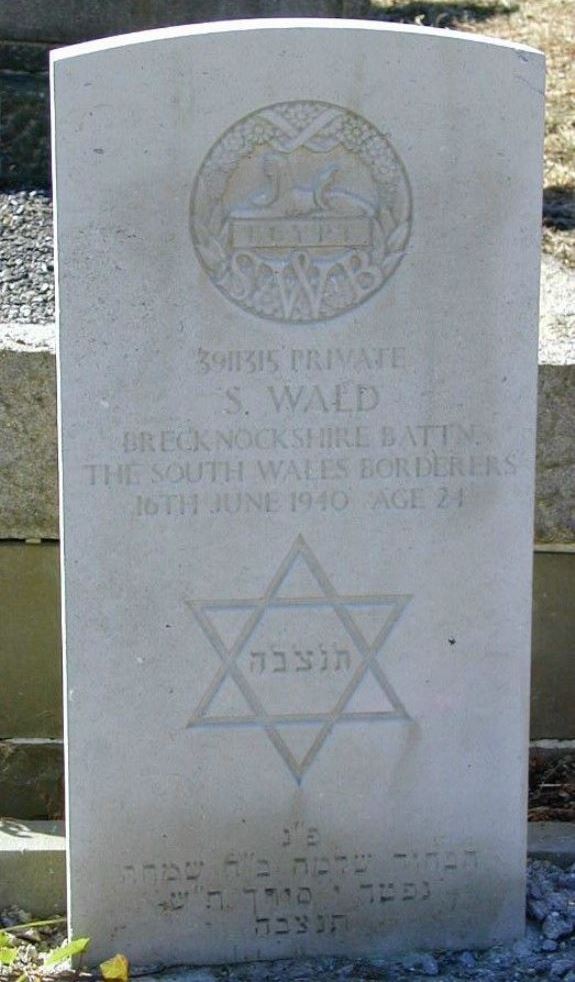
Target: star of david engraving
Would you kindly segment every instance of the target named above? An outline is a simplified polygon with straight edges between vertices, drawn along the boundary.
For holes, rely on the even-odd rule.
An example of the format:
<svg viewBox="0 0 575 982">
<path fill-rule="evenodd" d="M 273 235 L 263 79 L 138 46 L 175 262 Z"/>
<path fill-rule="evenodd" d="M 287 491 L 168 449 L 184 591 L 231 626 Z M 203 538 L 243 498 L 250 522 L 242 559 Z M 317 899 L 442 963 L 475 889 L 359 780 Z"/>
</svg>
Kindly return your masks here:
<svg viewBox="0 0 575 982">
<path fill-rule="evenodd" d="M 188 722 L 188 728 L 260 727 L 268 736 L 298 785 L 337 724 L 345 723 L 409 721 L 409 716 L 377 658 L 412 598 L 409 594 L 345 595 L 338 593 L 314 552 L 300 534 L 295 541 L 261 597 L 187 602 L 203 633 L 220 660 L 219 668 Z M 285 637 L 305 636 L 308 642 L 285 644 Z"/>
</svg>

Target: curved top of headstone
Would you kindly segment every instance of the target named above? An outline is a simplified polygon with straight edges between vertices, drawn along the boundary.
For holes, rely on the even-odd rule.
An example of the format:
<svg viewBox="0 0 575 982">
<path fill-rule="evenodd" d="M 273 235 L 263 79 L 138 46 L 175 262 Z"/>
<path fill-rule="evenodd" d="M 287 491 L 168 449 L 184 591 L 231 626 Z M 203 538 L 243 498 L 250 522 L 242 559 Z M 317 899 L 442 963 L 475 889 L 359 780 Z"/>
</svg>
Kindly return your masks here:
<svg viewBox="0 0 575 982">
<path fill-rule="evenodd" d="M 52 54 L 55 86 L 66 90 L 66 112 L 92 120 L 93 145 L 83 123 L 76 145 L 86 175 L 95 165 L 99 180 L 116 182 L 126 115 L 140 120 L 138 147 L 130 144 L 131 167 L 143 168 L 152 181 L 147 200 L 155 200 L 157 188 L 151 174 L 165 173 L 174 187 L 188 187 L 188 222 L 196 260 L 188 269 L 204 285 L 211 281 L 210 301 L 216 293 L 248 315 L 285 325 L 323 324 L 353 312 L 380 293 L 409 253 L 413 222 L 413 164 L 407 166 L 403 156 L 420 125 L 402 110 L 404 85 L 409 93 L 406 109 L 442 121 L 438 146 L 422 139 L 418 163 L 428 168 L 430 153 L 441 156 L 453 143 L 453 128 L 461 115 L 467 115 L 471 90 L 478 92 L 478 108 L 467 121 L 486 140 L 484 87 L 498 77 L 496 91 L 524 86 L 532 100 L 543 94 L 538 70 L 541 55 L 532 49 L 462 33 L 362 20 L 273 18 L 173 27 L 87 42 Z M 219 84 L 209 90 L 201 128 L 187 125 L 192 105 L 203 98 L 212 64 L 218 65 Z M 377 85 L 364 85 L 364 65 L 383 58 L 381 78 Z M 287 44 L 298 71 L 286 71 Z M 276 76 L 277 97 L 269 98 L 271 76 Z M 143 212 L 134 199 L 128 220 Z M 252 61 L 255 73 L 249 82 L 244 62 Z M 337 66 L 352 58 L 347 77 Z M 171 224 L 181 232 L 182 210 Z M 163 139 L 173 126 L 176 142 Z"/>
<path fill-rule="evenodd" d="M 543 57 L 543 53 L 529 46 L 492 37 L 465 32 L 391 22 L 378 22 L 370 20 L 354 20 L 334 18 L 270 18 L 221 21 L 147 30 L 94 40 L 72 45 L 52 51 L 50 57 L 52 62 L 124 46 L 191 37 L 234 32 L 280 31 L 295 30 L 315 31 L 319 30 L 350 31 L 397 34 L 421 39 L 454 42 L 464 42 L 473 46 L 486 45 L 523 52 Z"/>
</svg>

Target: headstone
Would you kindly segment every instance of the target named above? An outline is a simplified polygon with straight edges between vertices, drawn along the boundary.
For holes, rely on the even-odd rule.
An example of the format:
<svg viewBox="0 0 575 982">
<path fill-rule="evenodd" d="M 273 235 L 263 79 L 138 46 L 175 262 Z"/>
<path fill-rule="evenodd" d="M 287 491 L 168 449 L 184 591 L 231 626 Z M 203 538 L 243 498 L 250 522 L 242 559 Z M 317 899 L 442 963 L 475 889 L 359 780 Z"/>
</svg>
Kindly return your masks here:
<svg viewBox="0 0 575 982">
<path fill-rule="evenodd" d="M 149 32 L 57 51 L 53 66 L 58 255 L 69 794 L 70 912 L 73 933 L 92 936 L 94 961 L 121 950 L 136 964 L 228 961 L 319 954 L 375 955 L 415 947 L 485 945 L 521 934 L 524 908 L 526 767 L 543 86 L 543 57 L 531 49 L 461 34 L 355 22 L 266 21 Z"/>
</svg>

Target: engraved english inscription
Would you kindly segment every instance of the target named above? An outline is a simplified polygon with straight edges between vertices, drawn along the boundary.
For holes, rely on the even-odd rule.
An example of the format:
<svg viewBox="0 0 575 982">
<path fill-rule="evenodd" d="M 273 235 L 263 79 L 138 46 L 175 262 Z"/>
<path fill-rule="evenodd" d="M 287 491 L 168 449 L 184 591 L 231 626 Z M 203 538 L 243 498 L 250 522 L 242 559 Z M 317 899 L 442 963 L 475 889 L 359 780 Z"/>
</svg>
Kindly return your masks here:
<svg viewBox="0 0 575 982">
<path fill-rule="evenodd" d="M 190 720 L 189 727 L 261 726 L 299 784 L 334 727 L 337 722 L 409 721 L 409 716 L 378 661 L 379 652 L 410 601 L 412 596 L 387 594 L 358 596 L 341 595 L 336 591 L 324 569 L 302 536 L 298 536 L 262 597 L 189 603 L 190 608 L 222 663 Z"/>
<path fill-rule="evenodd" d="M 251 313 L 276 321 L 303 323 L 329 319 L 357 306 L 380 289 L 402 260 L 410 233 L 410 189 L 403 165 L 389 141 L 370 122 L 343 108 L 318 101 L 283 102 L 258 110 L 236 123 L 212 147 L 199 170 L 192 197 L 190 226 L 197 253 L 209 277 L 227 297 Z"/>
</svg>

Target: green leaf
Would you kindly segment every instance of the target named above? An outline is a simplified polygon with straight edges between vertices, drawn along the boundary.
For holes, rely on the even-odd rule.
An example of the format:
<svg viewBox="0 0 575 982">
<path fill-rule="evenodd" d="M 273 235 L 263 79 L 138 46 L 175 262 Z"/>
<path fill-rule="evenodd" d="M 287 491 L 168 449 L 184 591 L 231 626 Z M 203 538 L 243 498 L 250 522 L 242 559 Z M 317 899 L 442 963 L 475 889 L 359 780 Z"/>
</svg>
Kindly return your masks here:
<svg viewBox="0 0 575 982">
<path fill-rule="evenodd" d="M 0 949 L 6 947 L 11 947 L 14 945 L 14 941 L 9 934 L 3 931 L 0 931 Z"/>
<path fill-rule="evenodd" d="M 61 916 L 44 920 L 35 921 L 18 924 L 4 930 L 11 934 L 17 934 L 32 928 L 48 926 L 65 923 L 66 921 L 66 917 Z"/>
<path fill-rule="evenodd" d="M 18 949 L 11 947 L 0 947 L 0 965 L 10 965 L 17 959 L 18 955 Z"/>
<path fill-rule="evenodd" d="M 88 949 L 90 942 L 90 938 L 77 938 L 71 942 L 52 951 L 44 963 L 45 967 L 53 966 L 69 958 L 82 954 Z"/>
</svg>

